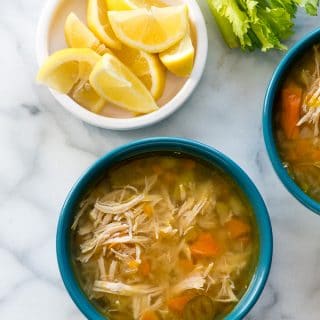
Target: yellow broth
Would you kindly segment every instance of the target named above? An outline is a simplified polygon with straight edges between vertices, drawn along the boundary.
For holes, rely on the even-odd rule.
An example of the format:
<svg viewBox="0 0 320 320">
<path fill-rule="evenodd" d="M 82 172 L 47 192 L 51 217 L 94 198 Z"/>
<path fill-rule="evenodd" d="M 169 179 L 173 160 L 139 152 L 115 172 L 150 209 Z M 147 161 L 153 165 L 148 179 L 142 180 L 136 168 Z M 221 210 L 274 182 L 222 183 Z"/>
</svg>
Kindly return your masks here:
<svg viewBox="0 0 320 320">
<path fill-rule="evenodd" d="M 318 83 L 319 79 L 319 67 L 317 66 L 319 58 L 319 48 L 315 45 L 307 51 L 292 67 L 288 73 L 281 87 L 276 101 L 274 119 L 274 134 L 276 141 L 278 150 L 284 166 L 290 175 L 305 193 L 309 195 L 317 201 L 320 201 L 320 145 L 319 134 L 317 133 L 318 123 L 315 118 L 320 106 L 320 99 L 314 99 L 312 106 L 310 102 L 315 90 L 320 87 Z M 311 117 L 309 121 L 302 122 L 303 117 L 307 118 L 307 112 L 312 116 L 312 111 L 315 122 L 314 124 Z"/>
<path fill-rule="evenodd" d="M 100 182 L 88 192 L 79 205 L 72 231 L 72 261 L 81 287 L 100 312 L 112 320 L 136 319 L 140 320 L 211 319 L 220 319 L 231 311 L 246 291 L 251 280 L 256 265 L 259 247 L 257 230 L 253 213 L 248 201 L 239 188 L 228 175 L 217 168 L 184 155 L 169 156 L 162 154 L 153 154 L 125 162 L 110 168 Z"/>
</svg>

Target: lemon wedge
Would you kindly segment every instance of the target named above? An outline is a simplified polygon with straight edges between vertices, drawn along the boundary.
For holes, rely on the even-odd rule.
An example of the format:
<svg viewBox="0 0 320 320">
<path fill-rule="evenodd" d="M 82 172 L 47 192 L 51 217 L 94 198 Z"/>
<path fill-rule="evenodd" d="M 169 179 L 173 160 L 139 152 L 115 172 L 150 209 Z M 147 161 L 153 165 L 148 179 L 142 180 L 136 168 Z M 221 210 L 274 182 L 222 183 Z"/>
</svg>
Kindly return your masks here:
<svg viewBox="0 0 320 320">
<path fill-rule="evenodd" d="M 189 76 L 191 74 L 193 67 L 195 51 L 189 34 L 187 34 L 182 40 L 171 48 L 170 48 L 165 51 L 160 53 L 159 56 L 161 61 L 167 69 L 173 73 L 178 76 L 185 77 Z"/>
<path fill-rule="evenodd" d="M 95 48 L 99 46 L 100 42 L 97 38 L 80 20 L 75 13 L 71 12 L 67 17 L 64 28 L 65 36 L 66 41 L 69 47 L 74 48 Z"/>
<path fill-rule="evenodd" d="M 120 41 L 117 39 L 110 25 L 107 13 L 107 8 L 105 0 L 88 0 L 87 15 L 87 21 L 89 29 L 97 36 L 100 41 L 106 45 L 111 48 L 120 49 L 121 45 Z"/>
<path fill-rule="evenodd" d="M 106 0 L 108 10 L 113 10 L 117 11 L 122 10 L 129 10 L 146 7 L 146 8 L 150 8 L 152 6 L 160 7 L 164 7 L 168 5 L 159 0 Z"/>
<path fill-rule="evenodd" d="M 128 46 L 151 53 L 155 53 L 163 51 L 174 45 L 186 35 L 188 27 L 188 14 L 186 5 L 181 5 L 162 8 L 152 7 L 150 9 L 142 8 L 134 10 L 122 11 L 109 11 L 108 14 L 109 20 L 114 32 L 120 41 Z"/>
<path fill-rule="evenodd" d="M 101 58 L 97 53 L 90 49 L 84 48 L 77 49 L 73 48 L 68 48 L 56 52 L 50 56 L 49 56 L 40 69 L 37 76 L 37 81 L 50 87 L 62 93 L 69 93 L 72 88 L 81 78 L 88 77 L 87 73 L 99 60 Z M 79 63 L 84 64 L 80 71 Z M 84 68 L 85 64 L 89 66 L 88 68 Z"/>
<path fill-rule="evenodd" d="M 157 110 L 158 108 L 152 96 L 141 81 L 135 76 L 133 72 L 114 56 L 108 53 L 107 52 L 95 66 L 92 71 L 89 79 L 92 86 L 100 96 L 118 106 L 133 112 L 142 113 L 148 113 Z"/>
<path fill-rule="evenodd" d="M 91 86 L 89 82 L 87 81 L 83 81 L 73 87 L 74 88 L 70 94 L 70 95 L 78 104 L 95 113 L 100 113 L 103 108 L 105 105 L 105 100 L 101 98 Z"/>
<path fill-rule="evenodd" d="M 91 86 L 88 81 L 90 73 L 95 65 L 102 57 L 92 50 L 87 48 L 68 48 L 56 52 L 47 58 L 39 70 L 37 77 L 37 81 L 65 94 L 70 94 L 71 97 L 81 105 L 94 112 L 98 112 L 104 106 L 104 101 Z"/>
<path fill-rule="evenodd" d="M 71 12 L 68 16 L 65 23 L 64 29 L 65 37 L 67 44 L 70 48 L 90 48 L 96 51 L 97 53 L 102 54 L 106 53 L 108 50 L 105 45 L 100 42 L 99 40 L 88 28 L 77 16 L 75 13 Z"/>
<path fill-rule="evenodd" d="M 164 90 L 165 84 L 165 78 L 166 76 L 165 69 L 160 61 L 159 57 L 156 55 L 147 53 L 143 51 L 128 47 L 124 46 L 121 50 L 115 50 L 114 53 L 125 65 L 129 67 L 132 72 L 141 80 L 146 87 L 151 93 L 155 100 L 159 99 L 162 95 Z"/>
</svg>

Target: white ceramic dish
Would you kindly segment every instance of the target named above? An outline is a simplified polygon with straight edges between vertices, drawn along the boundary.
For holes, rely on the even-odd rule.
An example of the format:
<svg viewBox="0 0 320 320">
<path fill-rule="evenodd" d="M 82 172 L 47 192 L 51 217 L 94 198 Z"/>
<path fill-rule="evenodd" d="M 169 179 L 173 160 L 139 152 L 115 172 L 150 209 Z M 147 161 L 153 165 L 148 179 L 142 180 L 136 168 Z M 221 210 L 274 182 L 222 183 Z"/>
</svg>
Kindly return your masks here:
<svg viewBox="0 0 320 320">
<path fill-rule="evenodd" d="M 193 92 L 198 84 L 203 73 L 207 57 L 208 45 L 208 40 L 206 27 L 204 18 L 196 0 L 182 0 L 189 6 L 189 15 L 194 29 L 196 40 L 196 53 L 194 65 L 192 73 L 175 95 L 158 110 L 149 114 L 131 118 L 115 118 L 96 114 L 89 111 L 78 104 L 67 95 L 58 93 L 57 91 L 50 89 L 50 91 L 57 101 L 67 110 L 80 119 L 94 126 L 115 130 L 126 130 L 144 127 L 158 122 L 167 117 L 183 105 Z M 70 0 L 48 0 L 43 10 L 38 24 L 36 50 L 38 63 L 40 66 L 52 51 L 59 49 L 59 45 L 51 44 L 56 41 L 57 35 L 52 34 L 53 19 L 55 24 L 59 22 L 62 26 L 63 21 L 58 21 L 65 18 L 59 11 L 64 3 Z M 83 16 L 84 12 L 80 13 L 78 8 L 72 8 L 73 1 L 67 4 L 68 12 L 74 11 L 78 14 Z M 75 4 L 82 2 L 82 8 L 87 0 L 79 0 Z M 61 29 L 61 35 L 63 36 L 63 32 Z"/>
</svg>

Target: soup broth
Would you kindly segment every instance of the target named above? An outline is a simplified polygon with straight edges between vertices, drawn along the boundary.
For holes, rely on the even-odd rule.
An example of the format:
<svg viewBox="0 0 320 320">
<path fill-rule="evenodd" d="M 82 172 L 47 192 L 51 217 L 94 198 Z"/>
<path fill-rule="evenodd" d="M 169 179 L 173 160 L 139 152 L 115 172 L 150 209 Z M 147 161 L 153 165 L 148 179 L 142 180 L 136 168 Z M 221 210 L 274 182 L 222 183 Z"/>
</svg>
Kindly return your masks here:
<svg viewBox="0 0 320 320">
<path fill-rule="evenodd" d="M 274 123 L 275 136 L 280 156 L 286 169 L 299 186 L 305 192 L 317 201 L 320 201 L 320 148 L 319 129 L 320 107 L 320 47 L 317 45 L 309 49 L 305 55 L 299 59 L 291 69 L 287 75 L 280 90 L 276 103 Z"/>
<path fill-rule="evenodd" d="M 89 190 L 79 205 L 72 228 L 72 261 L 80 284 L 85 293 L 101 313 L 112 320 L 171 320 L 179 319 L 190 320 L 221 319 L 232 310 L 247 289 L 255 269 L 259 249 L 257 229 L 251 207 L 239 188 L 228 175 L 217 168 L 181 154 L 170 156 L 162 154 L 149 154 L 111 167 L 99 183 Z"/>
</svg>

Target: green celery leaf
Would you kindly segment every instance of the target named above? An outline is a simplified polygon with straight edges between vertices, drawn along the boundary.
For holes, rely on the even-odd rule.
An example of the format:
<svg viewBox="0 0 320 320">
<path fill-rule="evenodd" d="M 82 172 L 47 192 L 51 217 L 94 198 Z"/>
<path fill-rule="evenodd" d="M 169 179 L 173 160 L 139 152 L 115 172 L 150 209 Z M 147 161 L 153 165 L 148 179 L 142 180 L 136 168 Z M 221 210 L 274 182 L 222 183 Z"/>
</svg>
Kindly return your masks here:
<svg viewBox="0 0 320 320">
<path fill-rule="evenodd" d="M 318 8 L 320 0 L 207 0 L 217 23 L 224 38 L 228 45 L 233 48 L 239 46 L 244 50 L 252 51 L 257 48 L 266 51 L 274 48 L 282 50 L 287 49 L 281 42 L 293 34 L 293 19 L 295 18 L 298 6 L 303 7 L 309 15 L 317 15 Z"/>
<path fill-rule="evenodd" d="M 261 43 L 261 51 L 263 51 L 264 52 L 274 48 L 284 50 L 287 48 L 286 47 L 282 45 L 279 39 L 273 32 L 271 28 L 265 24 L 261 23 L 262 22 L 252 23 L 252 29 Z"/>
<path fill-rule="evenodd" d="M 282 40 L 287 39 L 290 35 L 294 34 L 292 29 L 294 24 L 289 13 L 284 10 L 283 8 L 272 9 L 266 8 L 268 9 L 262 10 L 259 13 L 262 19 L 263 20 L 267 22 L 271 28 L 273 32 L 278 38 Z"/>
<path fill-rule="evenodd" d="M 208 0 L 210 7 L 214 8 L 220 16 L 224 17 L 228 20 L 232 27 L 233 32 L 239 40 L 241 47 L 244 48 L 252 45 L 250 39 L 247 34 L 249 27 L 249 20 L 246 12 L 242 11 L 238 4 L 236 0 Z"/>
<path fill-rule="evenodd" d="M 302 1 L 300 0 L 260 0 L 259 2 L 259 6 L 264 8 L 277 9 L 283 8 L 291 17 L 292 18 L 294 18 L 296 14 L 297 10 L 297 6 L 296 1 Z"/>
<path fill-rule="evenodd" d="M 260 49 L 261 49 L 262 45 L 261 41 L 259 39 L 255 33 L 252 29 L 251 27 L 250 30 L 248 32 L 248 36 L 250 37 L 252 44 L 252 48 L 246 48 L 250 51 L 252 51 L 257 48 Z"/>
<path fill-rule="evenodd" d="M 299 6 L 303 7 L 308 14 L 312 16 L 316 16 L 318 13 L 319 0 L 295 0 L 298 4 Z"/>
</svg>

